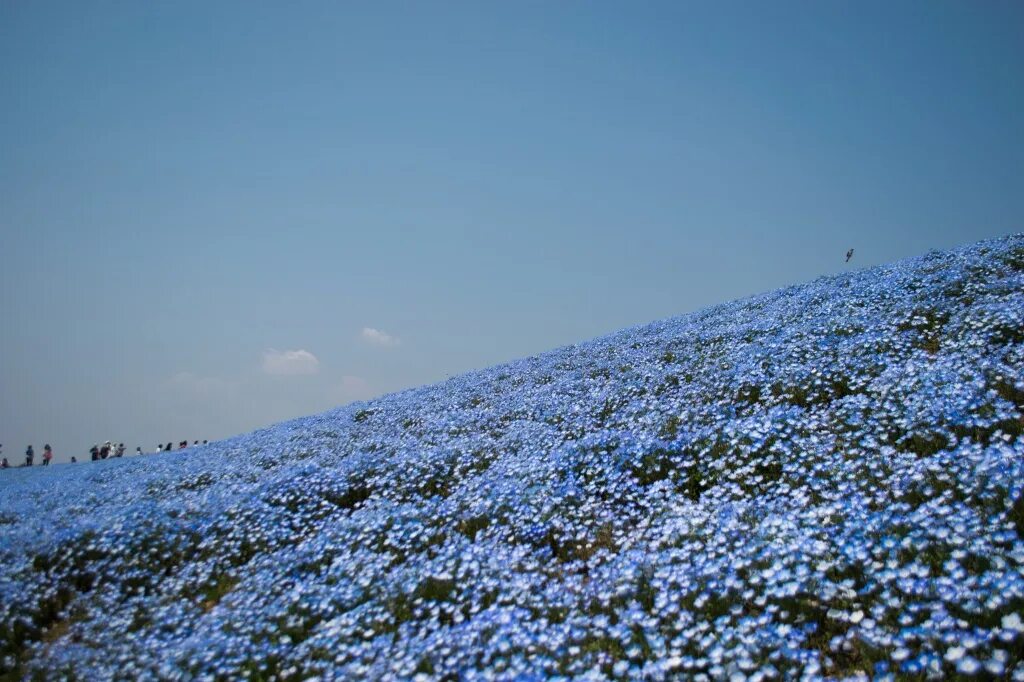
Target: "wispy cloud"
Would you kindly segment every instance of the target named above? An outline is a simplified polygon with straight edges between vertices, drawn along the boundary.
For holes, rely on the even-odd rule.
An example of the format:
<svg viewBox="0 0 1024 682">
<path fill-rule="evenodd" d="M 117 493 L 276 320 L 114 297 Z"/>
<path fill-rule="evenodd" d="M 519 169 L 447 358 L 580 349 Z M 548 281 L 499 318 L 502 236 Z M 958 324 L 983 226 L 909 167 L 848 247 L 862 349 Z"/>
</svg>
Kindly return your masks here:
<svg viewBox="0 0 1024 682">
<path fill-rule="evenodd" d="M 361 331 L 360 335 L 363 340 L 369 344 L 384 347 L 394 347 L 400 345 L 400 339 L 381 330 L 370 327 L 364 327 Z"/>
<path fill-rule="evenodd" d="M 314 375 L 318 373 L 320 365 L 319 361 L 314 354 L 306 350 L 295 350 L 279 351 L 272 348 L 264 352 L 262 360 L 262 369 L 266 374 L 280 376 Z"/>
</svg>

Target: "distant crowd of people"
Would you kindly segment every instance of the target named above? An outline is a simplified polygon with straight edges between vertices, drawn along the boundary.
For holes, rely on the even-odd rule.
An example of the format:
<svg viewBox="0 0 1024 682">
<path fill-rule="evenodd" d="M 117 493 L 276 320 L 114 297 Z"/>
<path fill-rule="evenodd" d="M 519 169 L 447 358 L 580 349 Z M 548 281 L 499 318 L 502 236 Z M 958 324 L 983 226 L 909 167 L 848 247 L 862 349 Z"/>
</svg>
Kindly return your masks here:
<svg viewBox="0 0 1024 682">
<path fill-rule="evenodd" d="M 112 441 L 106 441 L 102 446 L 95 444 L 89 449 L 90 459 L 94 461 L 124 457 L 126 450 L 124 443 L 113 444 Z M 31 443 L 25 450 L 25 461 L 21 466 L 34 467 L 35 452 Z M 43 452 L 41 466 L 48 466 L 54 457 L 51 445 L 45 444 Z M 166 444 L 158 444 L 155 451 L 156 453 L 174 450 L 173 441 Z M 0 444 L 0 469 L 6 469 L 12 466 L 2 452 L 2 444 Z M 185 449 L 190 447 L 188 440 L 181 440 L 176 449 Z M 191 447 L 197 447 L 208 444 L 207 440 L 200 441 L 195 440 Z M 140 455 L 145 454 L 140 446 L 137 446 L 134 455 Z M 77 463 L 77 457 L 71 456 L 70 463 Z"/>
</svg>

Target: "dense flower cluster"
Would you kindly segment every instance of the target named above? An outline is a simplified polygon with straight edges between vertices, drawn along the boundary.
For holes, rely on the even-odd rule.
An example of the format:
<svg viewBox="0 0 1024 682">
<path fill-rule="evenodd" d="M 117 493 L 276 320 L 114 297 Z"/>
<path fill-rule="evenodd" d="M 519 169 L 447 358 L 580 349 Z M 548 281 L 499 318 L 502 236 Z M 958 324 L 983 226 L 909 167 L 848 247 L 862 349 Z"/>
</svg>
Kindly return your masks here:
<svg viewBox="0 0 1024 682">
<path fill-rule="evenodd" d="M 752 297 L 409 391 L 276 426 L 201 449 L 78 467 L 4 472 L 0 486 L 0 673 L 73 675 L 80 679 L 593 679 L 742 679 L 1024 676 L 1024 237 L 1016 236 Z"/>
</svg>

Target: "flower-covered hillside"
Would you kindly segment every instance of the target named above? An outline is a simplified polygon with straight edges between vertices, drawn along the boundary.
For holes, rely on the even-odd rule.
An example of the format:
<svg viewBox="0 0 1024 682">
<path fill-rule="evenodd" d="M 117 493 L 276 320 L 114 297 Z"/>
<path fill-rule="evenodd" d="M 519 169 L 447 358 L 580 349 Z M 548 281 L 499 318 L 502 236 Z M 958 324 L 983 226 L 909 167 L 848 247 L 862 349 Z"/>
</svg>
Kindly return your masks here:
<svg viewBox="0 0 1024 682">
<path fill-rule="evenodd" d="M 75 466 L 3 472 L 0 483 L 0 664 L 9 676 L 73 676 L 79 679 L 515 679 L 549 677 L 600 679 L 757 679 L 872 676 L 1024 676 L 1024 236 L 1015 236 L 752 297 L 402 393 L 269 428 L 198 450 Z"/>
</svg>

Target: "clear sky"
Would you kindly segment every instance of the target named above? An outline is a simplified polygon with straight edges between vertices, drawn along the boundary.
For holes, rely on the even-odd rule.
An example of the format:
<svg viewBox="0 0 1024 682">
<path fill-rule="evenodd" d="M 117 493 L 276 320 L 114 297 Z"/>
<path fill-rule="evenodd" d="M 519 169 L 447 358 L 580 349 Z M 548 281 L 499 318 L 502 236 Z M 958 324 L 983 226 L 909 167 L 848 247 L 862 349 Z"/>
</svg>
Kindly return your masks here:
<svg viewBox="0 0 1024 682">
<path fill-rule="evenodd" d="M 158 442 L 217 438 L 585 339 L 618 329 L 819 276 L 1024 230 L 1024 2 L 464 2 L 0 2 L 0 442 L 7 457 L 19 462 L 26 444 L 53 444 L 60 461 L 108 438 L 151 451 Z"/>
</svg>

